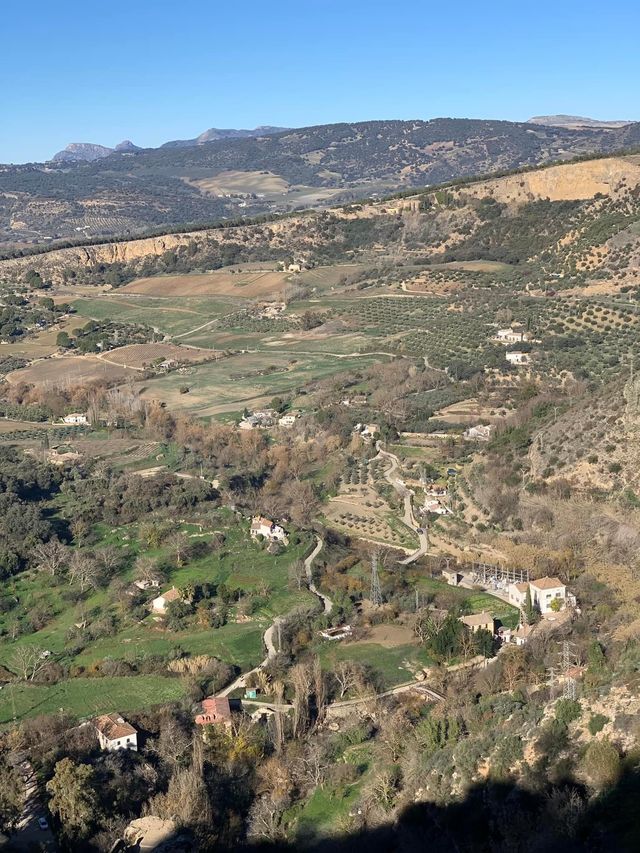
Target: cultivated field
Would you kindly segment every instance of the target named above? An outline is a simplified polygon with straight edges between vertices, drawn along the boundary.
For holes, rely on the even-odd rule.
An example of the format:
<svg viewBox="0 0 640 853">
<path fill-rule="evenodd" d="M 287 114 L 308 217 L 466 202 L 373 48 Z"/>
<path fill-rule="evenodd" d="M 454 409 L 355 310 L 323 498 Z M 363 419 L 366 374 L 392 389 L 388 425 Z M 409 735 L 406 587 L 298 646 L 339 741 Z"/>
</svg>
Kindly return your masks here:
<svg viewBox="0 0 640 853">
<path fill-rule="evenodd" d="M 123 295 L 118 290 L 118 295 L 106 295 L 98 297 L 78 299 L 72 304 L 80 316 L 96 320 L 112 320 L 123 323 L 146 324 L 167 335 L 183 335 L 203 325 L 238 309 L 238 302 L 230 299 L 172 297 L 161 298 L 145 297 L 133 294 Z"/>
<path fill-rule="evenodd" d="M 349 358 L 338 358 L 321 354 L 310 356 L 258 352 L 241 354 L 215 362 L 189 367 L 186 373 L 161 376 L 139 384 L 138 388 L 146 399 L 155 399 L 166 403 L 169 408 L 187 410 L 201 416 L 209 416 L 230 411 L 240 411 L 246 406 L 250 408 L 262 405 L 277 395 L 294 394 L 315 379 L 322 379 L 340 372 L 363 367 L 375 361 L 375 357 Z M 183 393 L 184 388 L 188 388 L 188 393 Z"/>
<path fill-rule="evenodd" d="M 188 184 L 196 186 L 203 192 L 217 196 L 226 194 L 237 195 L 256 193 L 267 195 L 281 195 L 287 192 L 290 186 L 286 180 L 281 177 L 270 172 L 228 170 L 209 177 L 201 177 L 185 179 Z"/>
<path fill-rule="evenodd" d="M 172 344 L 159 342 L 160 343 L 134 344 L 116 349 L 105 353 L 99 356 L 100 360 L 136 369 L 142 369 L 151 365 L 155 362 L 165 360 L 172 360 L 182 362 L 198 363 L 214 357 L 215 353 L 209 350 L 187 347 L 182 347 Z"/>
<path fill-rule="evenodd" d="M 134 293 L 159 297 L 196 296 L 238 296 L 249 298 L 269 296 L 281 292 L 287 282 L 288 274 L 270 269 L 242 271 L 235 272 L 226 269 L 202 274 L 157 276 L 137 280 L 119 290 L 124 293 Z"/>
<path fill-rule="evenodd" d="M 52 387 L 62 387 L 68 385 L 85 383 L 93 381 L 104 380 L 109 382 L 118 381 L 124 381 L 137 375 L 138 371 L 131 368 L 107 363 L 96 356 L 87 355 L 85 356 L 65 356 L 48 358 L 7 374 L 7 380 L 14 384 L 22 382 L 37 385 L 46 385 Z"/>
</svg>

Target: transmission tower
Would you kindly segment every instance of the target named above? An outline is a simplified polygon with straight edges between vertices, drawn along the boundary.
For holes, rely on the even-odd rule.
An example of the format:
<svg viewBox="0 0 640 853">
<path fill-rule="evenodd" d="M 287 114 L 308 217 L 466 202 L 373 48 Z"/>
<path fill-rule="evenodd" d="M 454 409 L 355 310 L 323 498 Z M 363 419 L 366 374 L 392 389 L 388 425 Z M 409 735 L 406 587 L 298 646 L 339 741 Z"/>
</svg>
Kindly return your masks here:
<svg viewBox="0 0 640 853">
<path fill-rule="evenodd" d="M 379 575 L 378 572 L 378 556 L 374 553 L 372 557 L 371 574 L 371 586 L 370 599 L 372 604 L 379 607 L 382 603 L 382 598 Z"/>
<path fill-rule="evenodd" d="M 550 679 L 549 681 L 551 689 L 560 681 L 562 685 L 562 696 L 567 699 L 575 700 L 577 695 L 577 682 L 574 673 L 578 658 L 575 652 L 573 652 L 573 644 L 568 641 L 563 641 L 558 652 L 558 665 L 550 667 Z"/>
</svg>

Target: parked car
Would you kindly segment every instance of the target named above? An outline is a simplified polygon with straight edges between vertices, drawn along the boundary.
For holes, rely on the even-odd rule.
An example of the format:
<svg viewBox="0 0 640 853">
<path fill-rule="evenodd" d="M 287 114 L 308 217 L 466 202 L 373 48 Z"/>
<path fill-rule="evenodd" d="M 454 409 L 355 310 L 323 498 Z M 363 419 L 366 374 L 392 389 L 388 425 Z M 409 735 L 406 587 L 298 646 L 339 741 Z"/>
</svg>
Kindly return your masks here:
<svg viewBox="0 0 640 853">
<path fill-rule="evenodd" d="M 38 817 L 38 825 L 40 829 L 44 831 L 48 830 L 49 826 L 47 821 L 44 817 L 40 817 L 39 819 Z"/>
</svg>

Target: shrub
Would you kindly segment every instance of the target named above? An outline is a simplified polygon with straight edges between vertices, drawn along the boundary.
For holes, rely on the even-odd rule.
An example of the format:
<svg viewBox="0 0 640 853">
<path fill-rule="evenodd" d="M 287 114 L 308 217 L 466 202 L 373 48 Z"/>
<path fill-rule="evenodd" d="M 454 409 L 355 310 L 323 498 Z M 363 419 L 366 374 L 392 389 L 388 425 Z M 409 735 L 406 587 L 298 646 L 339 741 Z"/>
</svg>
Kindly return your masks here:
<svg viewBox="0 0 640 853">
<path fill-rule="evenodd" d="M 591 735 L 594 736 L 602 730 L 605 725 L 609 722 L 609 718 L 605 715 L 601 714 L 596 714 L 591 716 L 588 725 L 588 729 Z"/>
<path fill-rule="evenodd" d="M 582 770 L 591 783 L 598 788 L 609 786 L 616 782 L 620 774 L 620 757 L 618 751 L 608 739 L 594 740 L 588 746 L 582 761 Z"/>
<path fill-rule="evenodd" d="M 581 706 L 579 701 L 565 698 L 558 699 L 556 706 L 556 720 L 563 725 L 567 726 L 573 721 L 579 718 L 581 714 Z"/>
</svg>

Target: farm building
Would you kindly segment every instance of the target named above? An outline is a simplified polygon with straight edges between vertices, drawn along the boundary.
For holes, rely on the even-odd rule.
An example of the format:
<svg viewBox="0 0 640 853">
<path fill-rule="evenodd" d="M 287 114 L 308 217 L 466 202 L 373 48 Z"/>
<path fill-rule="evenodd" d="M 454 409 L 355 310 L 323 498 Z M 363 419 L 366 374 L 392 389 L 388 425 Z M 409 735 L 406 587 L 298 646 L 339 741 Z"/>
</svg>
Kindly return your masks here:
<svg viewBox="0 0 640 853">
<path fill-rule="evenodd" d="M 152 610 L 157 613 L 164 614 L 166 611 L 168 604 L 181 599 L 181 593 L 174 587 L 152 600 Z"/>
<path fill-rule="evenodd" d="M 464 438 L 468 440 L 487 441 L 491 438 L 492 426 L 490 425 L 481 425 L 472 426 L 465 430 L 464 434 Z"/>
<path fill-rule="evenodd" d="M 94 720 L 93 724 L 98 736 L 101 749 L 105 751 L 115 751 L 121 749 L 129 749 L 137 752 L 137 730 L 126 721 L 118 712 L 106 715 L 100 716 Z"/>
<path fill-rule="evenodd" d="M 300 414 L 296 412 L 291 412 L 286 414 L 285 414 L 278 419 L 278 425 L 286 427 L 290 427 L 294 425 Z"/>
<path fill-rule="evenodd" d="M 514 351 L 508 351 L 505 355 L 506 359 L 510 364 L 515 365 L 525 365 L 530 363 L 530 355 L 528 352 Z"/>
<path fill-rule="evenodd" d="M 88 415 L 81 413 L 72 413 L 67 415 L 62 418 L 63 423 L 70 425 L 89 425 Z"/>
<path fill-rule="evenodd" d="M 448 585 L 454 586 L 458 586 L 463 578 L 463 575 L 455 569 L 443 569 L 442 572 L 443 579 L 447 582 Z"/>
<path fill-rule="evenodd" d="M 480 630 L 484 630 L 489 631 L 493 636 L 494 630 L 494 620 L 492 614 L 484 610 L 483 612 L 460 617 L 460 621 L 474 633 Z"/>
<path fill-rule="evenodd" d="M 195 717 L 195 724 L 200 725 L 221 724 L 228 728 L 231 724 L 231 709 L 228 697 L 206 697 L 201 704 L 201 711 Z"/>
<path fill-rule="evenodd" d="M 251 520 L 250 534 L 253 539 L 261 536 L 271 541 L 277 541 L 285 543 L 288 541 L 287 533 L 282 527 L 271 520 L 261 516 L 256 516 Z"/>
<path fill-rule="evenodd" d="M 507 344 L 525 342 L 531 339 L 528 332 L 521 328 L 517 327 L 510 327 L 508 328 L 498 330 L 495 336 L 495 340 Z"/>
</svg>

